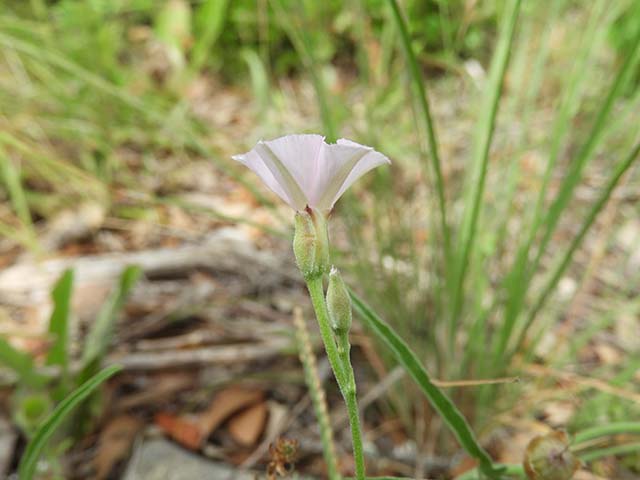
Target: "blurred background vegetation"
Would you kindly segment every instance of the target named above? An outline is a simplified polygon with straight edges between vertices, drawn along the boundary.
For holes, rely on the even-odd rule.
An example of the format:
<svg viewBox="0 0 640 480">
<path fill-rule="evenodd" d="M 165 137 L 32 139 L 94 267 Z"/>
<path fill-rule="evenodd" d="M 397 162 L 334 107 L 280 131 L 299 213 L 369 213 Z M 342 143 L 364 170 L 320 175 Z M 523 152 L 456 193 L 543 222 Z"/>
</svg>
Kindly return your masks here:
<svg viewBox="0 0 640 480">
<path fill-rule="evenodd" d="M 387 0 L 29 0 L 3 0 L 0 10 L 0 228 L 4 265 L 26 250 L 44 257 L 51 254 L 40 235 L 57 212 L 89 202 L 101 206 L 110 229 L 127 229 L 131 221 L 171 226 L 170 208 L 211 217 L 222 223 L 247 222 L 278 238 L 289 238 L 290 212 L 272 203 L 272 195 L 230 160 L 230 155 L 250 148 L 256 140 L 296 132 L 321 132 L 331 141 L 343 136 L 371 146 L 391 157 L 393 165 L 366 178 L 338 205 L 333 228 L 338 261 L 356 289 L 412 344 L 434 376 L 449 380 L 534 375 L 529 381 L 454 390 L 451 394 L 483 435 L 506 414 L 545 415 L 535 405 L 543 399 L 565 400 L 553 386 L 553 373 L 566 368 L 579 377 L 597 378 L 612 388 L 637 394 L 640 345 L 636 342 L 640 312 L 640 214 L 638 169 L 624 167 L 640 134 L 640 3 L 634 0 L 563 0 L 522 2 L 514 38 L 503 41 L 509 55 L 495 127 L 488 118 L 492 63 L 511 2 L 506 0 L 405 0 L 400 2 L 436 129 L 452 250 L 444 253 L 434 176 L 429 167 L 428 126 L 394 15 Z M 565 425 L 572 431 L 597 423 L 638 418 L 637 401 L 588 386 L 570 394 L 574 412 Z M 204 161 L 216 174 L 216 188 L 236 200 L 250 192 L 253 211 L 197 201 L 198 183 L 185 183 L 180 172 Z M 411 431 L 416 429 L 415 415 L 429 415 L 418 396 L 394 394 L 390 404 Z M 476 146 L 485 137 L 491 142 L 485 170 Z M 601 360 L 603 343 L 616 352 L 615 361 Z M 609 185 L 618 189 L 598 204 Z M 441 435 L 440 427 L 433 421 L 430 435 Z M 550 370 L 533 375 L 532 367 Z M 478 206 L 476 227 L 471 213 Z"/>
</svg>

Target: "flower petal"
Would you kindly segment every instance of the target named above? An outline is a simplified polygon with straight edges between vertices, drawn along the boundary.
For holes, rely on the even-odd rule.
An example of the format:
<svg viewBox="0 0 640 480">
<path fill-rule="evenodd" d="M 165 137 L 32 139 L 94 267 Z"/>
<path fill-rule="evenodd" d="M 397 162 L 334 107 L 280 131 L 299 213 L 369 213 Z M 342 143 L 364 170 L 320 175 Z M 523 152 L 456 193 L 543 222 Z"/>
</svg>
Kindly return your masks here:
<svg viewBox="0 0 640 480">
<path fill-rule="evenodd" d="M 340 188 L 336 196 L 336 200 L 357 180 L 366 173 L 375 168 L 381 165 L 391 163 L 389 159 L 384 155 L 372 149 L 365 156 L 364 155 L 351 171 Z M 362 146 L 356 143 L 346 139 L 339 139 L 337 142 L 338 145 Z"/>
<path fill-rule="evenodd" d="M 260 177 L 260 178 L 268 187 L 288 204 L 294 208 L 296 208 L 293 201 L 280 185 L 270 170 L 265 164 L 260 156 L 252 149 L 251 151 L 244 154 L 236 155 L 232 156 L 233 159 L 241 163 L 250 169 Z"/>
<path fill-rule="evenodd" d="M 370 170 L 385 163 L 390 163 L 388 158 L 369 147 L 341 138 L 335 145 L 325 145 L 323 152 L 322 159 L 326 177 L 321 180 L 325 183 L 313 194 L 320 192 L 321 197 L 317 200 L 317 208 L 326 210 L 330 210 L 343 193 L 360 177 Z"/>
<path fill-rule="evenodd" d="M 324 143 L 324 137 L 313 134 L 288 135 L 270 141 L 260 142 L 255 149 L 283 188 L 294 202 L 297 210 L 303 210 L 309 202 L 309 194 L 313 189 L 317 173 L 320 169 L 320 153 Z"/>
<path fill-rule="evenodd" d="M 289 135 L 269 141 L 260 141 L 250 152 L 232 157 L 254 171 L 267 185 L 272 190 L 297 211 L 303 211 L 307 205 L 321 211 L 329 211 L 346 189 L 365 173 L 379 165 L 390 162 L 387 158 L 369 147 L 344 139 L 338 140 L 337 144 L 327 145 L 321 135 Z"/>
<path fill-rule="evenodd" d="M 371 150 L 369 147 L 332 144 L 325 144 L 321 152 L 320 161 L 321 166 L 313 188 L 309 193 L 309 197 L 310 205 L 319 210 L 327 211 L 331 209 L 338 197 L 338 192 L 346 179 L 359 160 Z"/>
</svg>

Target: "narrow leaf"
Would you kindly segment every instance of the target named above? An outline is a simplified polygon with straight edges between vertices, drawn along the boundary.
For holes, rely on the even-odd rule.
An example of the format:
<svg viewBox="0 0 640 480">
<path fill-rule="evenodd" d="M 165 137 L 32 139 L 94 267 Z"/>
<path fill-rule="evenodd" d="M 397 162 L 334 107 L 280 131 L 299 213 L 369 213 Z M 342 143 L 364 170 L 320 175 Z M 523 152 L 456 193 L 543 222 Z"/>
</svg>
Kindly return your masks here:
<svg viewBox="0 0 640 480">
<path fill-rule="evenodd" d="M 440 157 L 438 151 L 438 144 L 435 127 L 431 115 L 427 93 L 423 77 L 412 46 L 408 28 L 399 6 L 397 0 L 389 0 L 394 21 L 400 34 L 401 42 L 407 61 L 415 94 L 418 101 L 418 106 L 423 118 L 427 132 L 428 143 L 431 168 L 435 177 L 435 184 L 438 198 L 441 232 L 443 239 L 445 259 L 448 263 L 450 250 L 450 239 L 447 221 L 445 189 Z"/>
<path fill-rule="evenodd" d="M 22 183 L 21 182 L 19 170 L 13 164 L 6 154 L 5 150 L 0 148 L 0 173 L 4 182 L 10 197 L 11 202 L 18 217 L 26 227 L 32 228 L 32 220 Z"/>
<path fill-rule="evenodd" d="M 20 461 L 18 471 L 18 475 L 21 480 L 32 480 L 36 471 L 37 462 L 48 441 L 69 413 L 102 383 L 122 369 L 118 366 L 112 366 L 103 370 L 83 384 L 63 400 L 37 430 L 34 436 L 28 445 Z"/>
<path fill-rule="evenodd" d="M 453 346 L 458 318 L 463 306 L 462 293 L 466 270 L 473 253 L 475 236 L 479 219 L 489 160 L 489 155 L 493 137 L 499 104 L 502 93 L 505 74 L 509 60 L 521 4 L 521 0 L 511 0 L 508 5 L 496 51 L 492 62 L 489 79 L 486 87 L 485 100 L 477 127 L 475 143 L 473 166 L 473 175 L 469 192 L 465 205 L 465 215 L 462 226 L 460 256 L 456 264 L 451 307 L 450 348 Z"/>
<path fill-rule="evenodd" d="M 499 478 L 500 470 L 495 467 L 489 455 L 478 442 L 464 417 L 451 400 L 436 386 L 432 383 L 427 372 L 419 361 L 416 355 L 388 324 L 375 314 L 352 290 L 350 293 L 354 307 L 367 326 L 389 347 L 395 358 L 408 372 L 447 424 L 467 453 L 478 460 L 482 472 L 491 478 Z"/>
<path fill-rule="evenodd" d="M 582 176 L 583 170 L 592 157 L 606 132 L 610 112 L 613 108 L 617 99 L 622 95 L 629 79 L 638 63 L 640 52 L 640 26 L 638 26 L 629 50 L 629 54 L 614 80 L 597 114 L 596 119 L 584 143 L 571 163 L 569 170 L 564 179 L 553 202 L 549 208 L 544 220 L 543 237 L 538 248 L 537 253 L 530 270 L 535 271 L 555 231 L 562 213 L 564 212 Z"/>
<path fill-rule="evenodd" d="M 548 297 L 555 289 L 559 281 L 569 265 L 576 251 L 582 244 L 583 240 L 598 216 L 607 203 L 612 193 L 622 177 L 640 156 L 640 142 L 632 150 L 628 156 L 621 162 L 617 166 L 600 195 L 590 210 L 577 235 L 575 235 L 569 247 L 554 270 L 542 291 L 537 298 L 524 326 L 519 336 L 518 346 L 522 345 L 525 339 L 527 333 L 536 316 L 544 305 Z"/>
<path fill-rule="evenodd" d="M 201 5 L 196 12 L 195 16 L 196 30 L 196 41 L 193 49 L 191 67 L 194 72 L 198 72 L 206 62 L 207 56 L 211 51 L 223 29 L 229 0 L 206 0 Z"/>
<path fill-rule="evenodd" d="M 70 307 L 74 277 L 73 270 L 67 269 L 63 274 L 54 287 L 51 294 L 54 308 L 50 318 L 49 327 L 49 334 L 54 337 L 54 342 L 50 348 L 45 362 L 49 365 L 56 365 L 61 366 L 63 377 L 67 375 L 68 369 L 68 328 L 70 312 Z"/>
<path fill-rule="evenodd" d="M 130 266 L 125 269 L 122 274 L 118 286 L 113 290 L 100 311 L 88 334 L 85 345 L 82 358 L 83 369 L 86 377 L 91 375 L 86 369 L 101 359 L 108 347 L 112 336 L 113 326 L 122 307 L 130 291 L 135 284 L 142 272 L 140 268 L 136 266 Z"/>
<path fill-rule="evenodd" d="M 605 436 L 625 434 L 633 434 L 640 435 L 640 422 L 617 422 L 589 428 L 576 433 L 573 439 L 574 444 L 586 442 Z"/>
<path fill-rule="evenodd" d="M 316 49 L 308 32 L 308 30 L 305 26 L 300 24 L 301 15 L 297 15 L 281 0 L 271 0 L 271 4 L 276 14 L 276 17 L 280 20 L 281 26 L 288 36 L 303 64 L 310 76 L 313 84 L 327 141 L 334 142 L 338 139 L 338 133 L 329 101 L 329 93 L 324 81 L 319 63 L 316 59 Z"/>
<path fill-rule="evenodd" d="M 27 354 L 16 349 L 4 339 L 0 338 L 0 365 L 4 365 L 14 371 L 20 380 L 28 382 L 34 377 L 34 368 L 33 359 Z"/>
</svg>

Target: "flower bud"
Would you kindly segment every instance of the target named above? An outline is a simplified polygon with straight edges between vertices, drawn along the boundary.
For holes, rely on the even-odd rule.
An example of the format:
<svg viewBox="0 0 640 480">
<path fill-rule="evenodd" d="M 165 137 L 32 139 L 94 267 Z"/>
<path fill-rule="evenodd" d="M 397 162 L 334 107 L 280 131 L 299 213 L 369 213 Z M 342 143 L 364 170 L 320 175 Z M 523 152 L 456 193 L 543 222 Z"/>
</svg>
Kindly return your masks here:
<svg viewBox="0 0 640 480">
<path fill-rule="evenodd" d="M 297 212 L 295 215 L 295 229 L 293 243 L 293 249 L 298 267 L 305 278 L 313 275 L 316 270 L 316 260 L 317 242 L 315 226 L 311 216 L 306 212 Z"/>
<path fill-rule="evenodd" d="M 352 321 L 352 313 L 350 297 L 346 286 L 338 270 L 333 266 L 329 275 L 329 283 L 326 296 L 327 306 L 332 327 L 337 336 L 343 336 L 347 334 L 350 329 Z"/>
<path fill-rule="evenodd" d="M 330 263 L 330 250 L 327 218 L 322 214 L 312 209 L 311 214 L 315 227 L 316 237 L 317 242 L 316 247 L 316 267 L 321 274 L 327 273 L 329 271 Z"/>
<path fill-rule="evenodd" d="M 569 449 L 569 444 L 566 432 L 562 431 L 556 431 L 543 436 L 538 436 L 531 440 L 527 447 L 523 464 L 527 477 L 531 480 L 570 480 L 573 476 L 580 466 L 580 462 Z"/>
</svg>

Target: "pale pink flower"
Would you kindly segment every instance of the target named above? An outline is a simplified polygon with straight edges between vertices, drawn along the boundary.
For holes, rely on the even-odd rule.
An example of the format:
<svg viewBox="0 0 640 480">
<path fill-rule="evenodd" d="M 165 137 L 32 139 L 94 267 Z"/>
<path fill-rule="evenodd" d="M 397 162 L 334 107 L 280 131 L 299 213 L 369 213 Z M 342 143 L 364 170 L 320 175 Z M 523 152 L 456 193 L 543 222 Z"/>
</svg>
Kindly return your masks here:
<svg viewBox="0 0 640 480">
<path fill-rule="evenodd" d="M 336 144 L 326 144 L 323 136 L 314 134 L 286 135 L 270 141 L 260 141 L 250 152 L 232 157 L 255 172 L 269 188 L 297 211 L 302 211 L 308 206 L 321 212 L 329 212 L 338 199 L 357 179 L 370 170 L 380 165 L 390 162 L 387 157 L 377 152 L 373 148 L 343 139 L 338 140 Z"/>
</svg>

